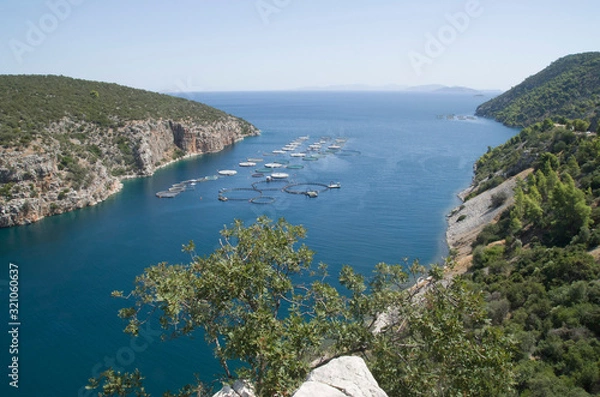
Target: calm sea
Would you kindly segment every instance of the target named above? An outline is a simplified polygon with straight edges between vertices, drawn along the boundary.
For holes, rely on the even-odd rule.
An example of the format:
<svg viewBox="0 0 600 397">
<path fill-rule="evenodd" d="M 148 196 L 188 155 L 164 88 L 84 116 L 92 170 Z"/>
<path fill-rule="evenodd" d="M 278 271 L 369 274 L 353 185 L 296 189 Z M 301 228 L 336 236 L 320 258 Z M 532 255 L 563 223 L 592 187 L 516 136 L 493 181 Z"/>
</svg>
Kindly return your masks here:
<svg viewBox="0 0 600 397">
<path fill-rule="evenodd" d="M 127 372 L 139 367 L 147 378 L 147 387 L 155 396 L 194 380 L 194 373 L 204 380 L 213 380 L 220 369 L 200 336 L 161 343 L 155 328 L 148 328 L 140 339 L 131 339 L 121 331 L 125 325 L 116 312 L 127 303 L 110 297 L 111 290 L 130 290 L 134 279 L 148 266 L 164 261 L 175 263 L 189 260 L 180 247 L 193 238 L 200 254 L 210 254 L 218 244 L 218 230 L 238 219 L 251 222 L 262 214 L 303 225 L 309 230 L 306 244 L 316 252 L 315 262 L 327 262 L 333 274 L 345 263 L 368 275 L 377 262 L 398 263 L 402 258 L 417 259 L 426 264 L 439 261 L 447 253 L 444 238 L 446 213 L 459 202 L 455 194 L 470 184 L 473 162 L 490 147 L 503 143 L 516 132 L 490 120 L 437 117 L 441 115 L 472 115 L 477 105 L 490 98 L 461 94 L 272 92 L 246 93 L 197 93 L 188 96 L 246 119 L 262 130 L 262 136 L 250 138 L 219 153 L 183 161 L 156 172 L 154 177 L 127 181 L 122 191 L 98 206 L 47 219 L 29 226 L 0 230 L 0 298 L 4 335 L 0 340 L 2 366 L 1 396 L 92 396 L 82 388 L 89 378 L 111 365 Z M 240 201 L 218 202 L 219 189 L 251 188 L 254 169 L 241 169 L 237 164 L 249 158 L 264 158 L 266 163 L 284 158 L 271 153 L 301 136 L 310 136 L 305 145 L 329 137 L 326 146 L 343 137 L 345 152 L 326 155 L 313 162 L 284 156 L 304 169 L 285 169 L 295 183 L 320 183 L 341 182 L 341 189 L 322 192 L 316 199 L 276 192 L 264 192 L 276 201 L 266 206 Z M 8 267 L 11 262 L 19 266 L 19 390 L 9 387 L 10 341 L 8 331 Z M 201 183 L 173 199 L 157 199 L 154 194 L 180 181 L 212 175 L 223 169 L 237 169 L 238 175 Z M 251 198 L 247 190 L 237 190 L 230 197 Z"/>
</svg>

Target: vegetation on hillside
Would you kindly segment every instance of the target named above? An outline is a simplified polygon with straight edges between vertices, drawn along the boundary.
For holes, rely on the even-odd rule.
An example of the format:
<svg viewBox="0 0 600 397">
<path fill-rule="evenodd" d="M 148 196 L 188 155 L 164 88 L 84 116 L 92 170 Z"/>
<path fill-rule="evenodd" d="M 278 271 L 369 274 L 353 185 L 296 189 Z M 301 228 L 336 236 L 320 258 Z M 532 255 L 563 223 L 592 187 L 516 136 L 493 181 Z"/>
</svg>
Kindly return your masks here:
<svg viewBox="0 0 600 397">
<path fill-rule="evenodd" d="M 26 144 L 43 132 L 50 123 L 58 121 L 66 117 L 75 122 L 88 122 L 103 128 L 121 126 L 125 121 L 152 119 L 189 120 L 200 122 L 212 122 L 225 119 L 228 115 L 221 111 L 200 103 L 184 99 L 109 83 L 97 82 L 50 75 L 0 75 L 0 146 L 10 146 Z M 250 130 L 250 125 L 245 126 Z"/>
<path fill-rule="evenodd" d="M 548 156 L 552 155 L 552 163 L 558 164 L 559 172 L 566 171 L 574 178 L 578 180 L 584 190 L 591 188 L 595 198 L 599 196 L 600 180 L 600 142 L 595 134 L 587 134 L 581 131 L 586 124 L 582 119 L 570 120 L 559 118 L 555 121 L 549 118 L 542 122 L 534 124 L 526 128 L 503 144 L 495 148 L 489 148 L 488 152 L 479 158 L 475 164 L 475 172 L 473 183 L 475 188 L 470 197 L 477 195 L 500 184 L 508 178 L 516 175 L 526 169 L 539 166 L 545 163 Z"/>
<path fill-rule="evenodd" d="M 597 129 L 600 112 L 600 51 L 566 56 L 556 61 L 542 71 L 532 76 L 503 94 L 479 106 L 476 115 L 494 118 L 510 126 L 525 127 L 549 117 L 559 117 L 587 119 L 592 122 L 592 127 Z"/>
<path fill-rule="evenodd" d="M 499 183 L 505 178 L 531 166 L 535 171 L 515 188 L 515 204 L 506 211 L 498 222 L 487 226 L 474 243 L 473 268 L 465 277 L 473 289 L 485 291 L 489 315 L 495 326 L 518 341 L 519 349 L 514 361 L 517 379 L 516 391 L 522 396 L 600 396 L 600 263 L 592 256 L 600 242 L 600 139 L 596 135 L 576 132 L 572 122 L 557 126 L 550 119 L 529 127 L 500 147 L 491 150 L 478 161 L 476 176 L 480 190 Z"/>
</svg>

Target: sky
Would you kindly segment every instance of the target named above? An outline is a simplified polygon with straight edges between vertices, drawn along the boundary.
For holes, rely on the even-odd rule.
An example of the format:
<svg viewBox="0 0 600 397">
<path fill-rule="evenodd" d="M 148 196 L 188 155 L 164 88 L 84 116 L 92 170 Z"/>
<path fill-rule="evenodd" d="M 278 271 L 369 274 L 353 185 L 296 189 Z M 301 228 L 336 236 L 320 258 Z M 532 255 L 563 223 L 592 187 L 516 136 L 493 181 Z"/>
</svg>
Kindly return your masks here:
<svg viewBox="0 0 600 397">
<path fill-rule="evenodd" d="M 433 84 L 507 90 L 564 55 L 600 50 L 600 2 L 596 0 L 376 0 L 16 0 L 1 0 L 0 5 L 0 74 L 54 74 L 99 81 L 111 82 L 158 92 L 280 90 L 357 84 L 378 87 L 389 85 L 410 86 Z"/>
</svg>

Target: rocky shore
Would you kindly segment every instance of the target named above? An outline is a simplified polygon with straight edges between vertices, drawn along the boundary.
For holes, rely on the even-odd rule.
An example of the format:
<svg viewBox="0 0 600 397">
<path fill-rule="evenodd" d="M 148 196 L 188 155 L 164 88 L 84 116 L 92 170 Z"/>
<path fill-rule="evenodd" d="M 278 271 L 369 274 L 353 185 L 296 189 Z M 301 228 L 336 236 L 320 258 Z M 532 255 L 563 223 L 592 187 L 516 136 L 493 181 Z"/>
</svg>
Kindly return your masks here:
<svg viewBox="0 0 600 397">
<path fill-rule="evenodd" d="M 472 244 L 486 225 L 497 221 L 499 217 L 508 207 L 514 203 L 514 189 L 518 179 L 525 179 L 534 169 L 528 169 L 508 179 L 498 186 L 482 193 L 466 201 L 465 199 L 474 189 L 473 185 L 459 194 L 463 204 L 452 210 L 448 218 L 448 227 L 446 233 L 447 246 L 456 254 L 455 267 L 448 271 L 449 276 L 466 272 L 471 263 L 472 257 Z"/>
<path fill-rule="evenodd" d="M 176 120 L 152 119 L 124 122 L 116 128 L 102 128 L 94 124 L 65 118 L 48 126 L 43 133 L 27 145 L 0 149 L 0 227 L 10 227 L 35 222 L 45 217 L 62 213 L 97 204 L 120 190 L 124 179 L 151 175 L 159 168 L 186 157 L 216 152 L 247 137 L 260 134 L 258 129 L 243 120 L 230 116 L 212 122 L 200 123 L 190 120 Z"/>
</svg>

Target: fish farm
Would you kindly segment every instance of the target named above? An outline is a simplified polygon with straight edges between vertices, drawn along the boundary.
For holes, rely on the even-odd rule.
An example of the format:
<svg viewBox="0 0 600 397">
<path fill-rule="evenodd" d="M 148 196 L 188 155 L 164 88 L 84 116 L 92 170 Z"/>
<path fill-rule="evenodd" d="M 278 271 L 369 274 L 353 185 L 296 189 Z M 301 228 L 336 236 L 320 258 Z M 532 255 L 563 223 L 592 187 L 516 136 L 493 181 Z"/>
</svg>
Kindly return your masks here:
<svg viewBox="0 0 600 397">
<path fill-rule="evenodd" d="M 341 182 L 300 182 L 289 179 L 298 177 L 297 173 L 292 176 L 283 170 L 299 171 L 312 164 L 307 163 L 316 162 L 329 156 L 349 157 L 362 155 L 360 151 L 343 148 L 348 139 L 340 138 L 322 137 L 312 142 L 308 142 L 310 138 L 306 136 L 302 136 L 278 149 L 263 153 L 256 157 L 250 157 L 239 160 L 236 165 L 240 170 L 236 170 L 232 163 L 231 168 L 216 170 L 216 174 L 196 179 L 192 179 L 176 183 L 167 189 L 156 193 L 157 198 L 174 198 L 186 191 L 195 190 L 195 186 L 199 183 L 217 180 L 221 178 L 239 178 L 240 173 L 246 175 L 247 178 L 260 179 L 252 183 L 247 187 L 222 188 L 218 192 L 218 200 L 224 202 L 247 202 L 260 205 L 266 205 L 274 203 L 278 192 L 294 195 L 303 195 L 309 198 L 317 198 L 321 194 L 329 190 L 341 188 Z M 240 172 L 243 170 L 249 170 L 249 174 Z M 264 192 L 272 192 L 266 196 Z"/>
</svg>

